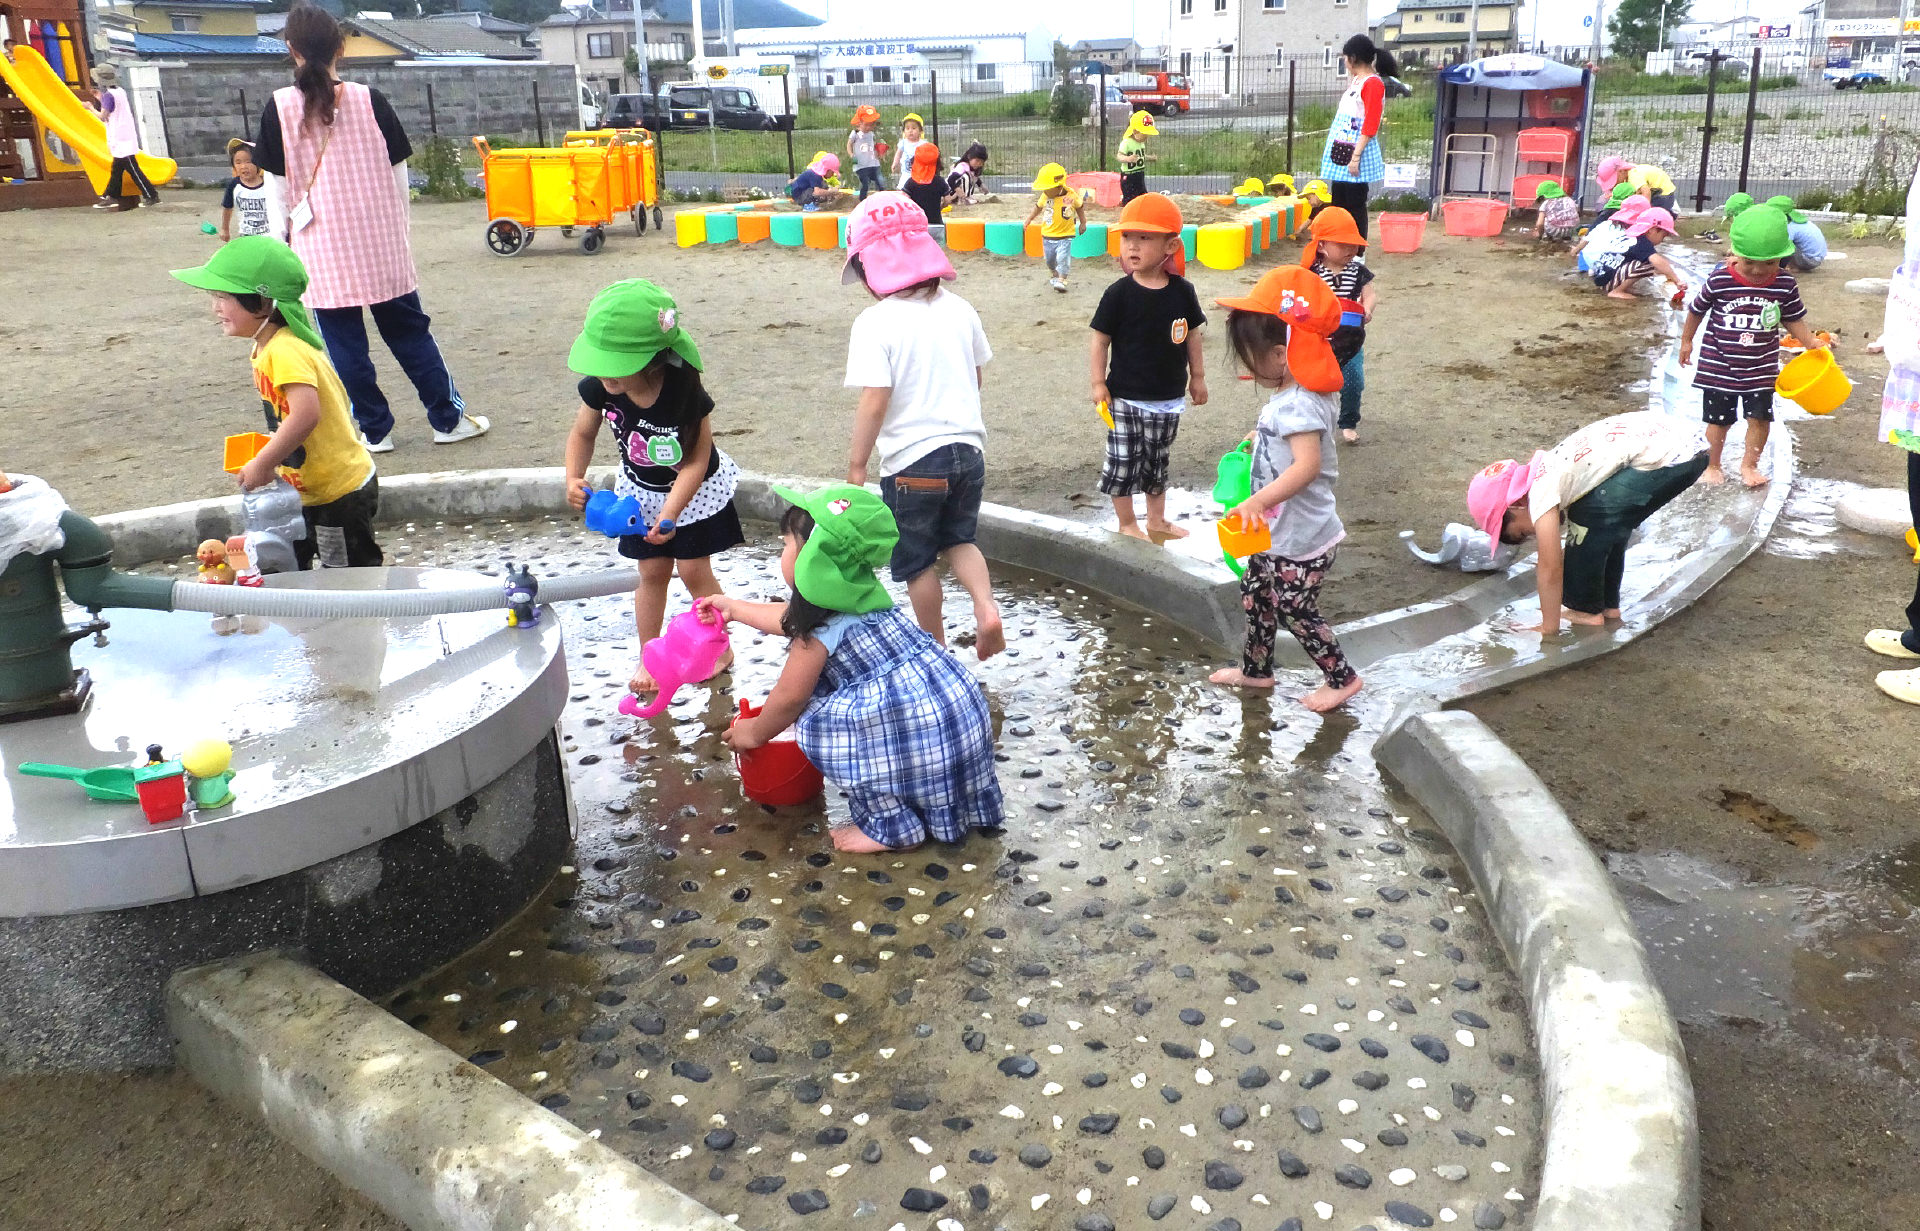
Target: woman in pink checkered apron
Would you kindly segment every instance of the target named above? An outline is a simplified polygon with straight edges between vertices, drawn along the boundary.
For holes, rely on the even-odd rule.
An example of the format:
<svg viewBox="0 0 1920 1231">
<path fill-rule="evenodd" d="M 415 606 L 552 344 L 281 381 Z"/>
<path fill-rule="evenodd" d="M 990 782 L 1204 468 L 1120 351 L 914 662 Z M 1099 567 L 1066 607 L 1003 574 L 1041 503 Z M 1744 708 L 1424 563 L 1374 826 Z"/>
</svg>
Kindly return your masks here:
<svg viewBox="0 0 1920 1231">
<path fill-rule="evenodd" d="M 341 27 L 326 11 L 303 3 L 290 11 L 283 33 L 296 65 L 295 86 L 278 89 L 262 115 L 254 160 L 263 170 L 284 177 L 291 245 L 307 267 L 310 281 L 305 299 L 352 403 L 353 413 L 373 452 L 391 451 L 394 419 L 370 358 L 363 308 L 418 392 L 438 443 L 454 443 L 484 434 L 491 426 L 485 417 L 468 414 L 429 328 L 431 320 L 421 307 L 409 238 L 409 187 L 404 166 L 412 147 L 390 104 L 377 90 L 337 79 L 336 68 L 345 45 Z"/>
<path fill-rule="evenodd" d="M 1872 349 L 1883 349 L 1890 366 L 1876 438 L 1904 449 L 1910 514 L 1920 526 L 1920 168 L 1916 168 L 1907 199 L 1904 260 L 1892 276 L 1881 339 Z M 1890 697 L 1920 705 L 1920 654 L 1920 581 L 1916 581 L 1914 596 L 1905 611 L 1907 628 L 1876 628 L 1865 634 L 1867 648 L 1902 663 L 1900 669 L 1882 671 L 1876 677 L 1876 685 Z"/>
</svg>

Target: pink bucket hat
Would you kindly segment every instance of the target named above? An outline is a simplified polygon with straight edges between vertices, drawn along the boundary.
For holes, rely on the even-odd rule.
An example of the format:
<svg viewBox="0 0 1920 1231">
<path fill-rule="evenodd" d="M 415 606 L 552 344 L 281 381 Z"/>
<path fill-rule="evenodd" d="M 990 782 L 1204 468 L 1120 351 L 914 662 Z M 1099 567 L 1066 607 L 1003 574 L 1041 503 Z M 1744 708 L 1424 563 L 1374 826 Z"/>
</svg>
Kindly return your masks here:
<svg viewBox="0 0 1920 1231">
<path fill-rule="evenodd" d="M 900 191 L 885 191 L 873 194 L 857 206 L 849 218 L 847 233 L 848 259 L 841 278 L 844 285 L 864 283 L 875 295 L 887 296 L 931 278 L 953 281 L 957 276 L 944 250 L 930 235 L 926 212 L 913 200 Z"/>
<path fill-rule="evenodd" d="M 1662 229 L 1670 234 L 1675 232 L 1676 224 L 1670 212 L 1663 208 L 1651 207 L 1639 210 L 1628 230 L 1628 236 L 1636 238 L 1653 229 Z"/>
<path fill-rule="evenodd" d="M 1615 211 L 1612 220 L 1626 227 L 1652 206 L 1646 197 L 1630 196 Z"/>
<path fill-rule="evenodd" d="M 1601 161 L 1596 170 L 1596 178 L 1603 191 L 1610 192 L 1618 182 L 1622 173 L 1631 165 L 1626 158 L 1616 156 L 1611 156 Z"/>
<path fill-rule="evenodd" d="M 1528 494 L 1542 466 L 1545 454 L 1536 452 L 1532 460 L 1524 465 L 1512 459 L 1498 461 L 1485 468 L 1471 480 L 1467 495 L 1467 507 L 1477 526 L 1498 542 L 1506 509 Z"/>
<path fill-rule="evenodd" d="M 837 174 L 840 169 L 840 161 L 836 154 L 826 153 L 815 161 L 811 168 L 816 170 L 824 177 L 829 177 Z"/>
</svg>

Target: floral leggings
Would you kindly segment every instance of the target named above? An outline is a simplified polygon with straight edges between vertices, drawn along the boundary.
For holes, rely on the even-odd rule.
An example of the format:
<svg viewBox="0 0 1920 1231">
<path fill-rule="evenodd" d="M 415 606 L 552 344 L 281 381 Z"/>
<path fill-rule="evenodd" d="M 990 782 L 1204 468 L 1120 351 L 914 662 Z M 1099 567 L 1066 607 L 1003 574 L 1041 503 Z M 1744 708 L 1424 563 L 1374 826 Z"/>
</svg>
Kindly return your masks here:
<svg viewBox="0 0 1920 1231">
<path fill-rule="evenodd" d="M 1274 648 L 1278 628 L 1283 625 L 1324 673 L 1329 686 L 1341 689 L 1357 677 L 1341 650 L 1333 630 L 1318 611 L 1319 590 L 1337 555 L 1331 550 L 1311 560 L 1299 561 L 1260 552 L 1248 558 L 1242 583 L 1243 603 L 1246 614 L 1246 632 L 1242 671 L 1249 678 L 1271 678 L 1274 673 Z"/>
</svg>

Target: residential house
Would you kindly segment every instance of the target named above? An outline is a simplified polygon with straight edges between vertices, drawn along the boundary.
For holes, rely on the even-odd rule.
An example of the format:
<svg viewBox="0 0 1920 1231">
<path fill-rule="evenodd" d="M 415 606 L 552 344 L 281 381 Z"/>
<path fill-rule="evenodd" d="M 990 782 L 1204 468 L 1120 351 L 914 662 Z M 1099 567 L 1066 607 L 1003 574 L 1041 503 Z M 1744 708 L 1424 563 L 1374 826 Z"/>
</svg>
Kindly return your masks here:
<svg viewBox="0 0 1920 1231">
<path fill-rule="evenodd" d="M 285 58 L 285 45 L 257 33 L 255 6 L 251 0 L 181 0 L 175 4 L 158 0 L 97 0 L 102 20 L 112 46 L 124 50 L 125 31 L 131 30 L 131 51 L 142 59 L 176 59 L 261 60 Z"/>
<path fill-rule="evenodd" d="M 464 23 L 413 19 L 400 19 L 364 13 L 344 20 L 345 44 L 343 59 L 350 63 L 458 58 L 479 58 L 505 60 L 534 60 L 539 52 Z"/>
<path fill-rule="evenodd" d="M 1169 34 L 1164 57 L 1167 69 L 1188 76 L 1196 96 L 1217 98 L 1251 89 L 1266 90 L 1284 82 L 1290 60 L 1325 78 L 1315 84 L 1329 85 L 1338 70 L 1338 50 L 1350 36 L 1366 31 L 1367 0 L 1170 0 Z"/>
<path fill-rule="evenodd" d="M 535 35 L 540 54 L 550 62 L 574 65 L 581 78 L 608 93 L 632 92 L 638 83 L 625 67 L 627 52 L 634 48 L 636 32 L 632 0 L 607 0 L 605 9 L 586 6 L 569 7 L 542 22 Z M 702 17 L 708 55 L 728 55 L 726 31 L 722 20 L 726 7 L 731 8 L 737 28 L 786 29 L 820 25 L 819 19 L 777 0 L 733 0 L 729 7 L 716 0 L 703 0 Z M 644 58 L 651 64 L 683 64 L 695 57 L 691 0 L 649 0 L 642 9 L 645 34 Z"/>
<path fill-rule="evenodd" d="M 428 15 L 425 20 L 469 25 L 521 47 L 537 50 L 533 35 L 535 30 L 533 26 L 496 17 L 489 13 L 476 11 L 461 11 Z"/>
<path fill-rule="evenodd" d="M 740 51 L 794 57 L 794 74 L 806 98 L 848 98 L 925 97 L 929 74 L 936 74 L 941 92 L 1011 94 L 1050 89 L 1054 76 L 1053 35 L 1043 26 L 1035 24 L 1020 27 L 956 26 L 947 31 L 922 26 L 911 34 L 863 25 L 829 23 L 808 31 L 743 29 L 736 38 Z"/>
<path fill-rule="evenodd" d="M 1082 40 L 1074 43 L 1070 49 L 1074 62 L 1086 64 L 1101 64 L 1115 70 L 1132 70 L 1139 62 L 1142 48 L 1133 38 Z"/>
<path fill-rule="evenodd" d="M 1469 23 L 1476 6 L 1468 0 L 1399 0 L 1398 9 L 1383 19 L 1377 28 L 1376 42 L 1404 63 L 1456 63 L 1474 56 L 1486 57 L 1516 50 L 1518 0 L 1478 0 L 1475 37 L 1469 38 Z"/>
</svg>

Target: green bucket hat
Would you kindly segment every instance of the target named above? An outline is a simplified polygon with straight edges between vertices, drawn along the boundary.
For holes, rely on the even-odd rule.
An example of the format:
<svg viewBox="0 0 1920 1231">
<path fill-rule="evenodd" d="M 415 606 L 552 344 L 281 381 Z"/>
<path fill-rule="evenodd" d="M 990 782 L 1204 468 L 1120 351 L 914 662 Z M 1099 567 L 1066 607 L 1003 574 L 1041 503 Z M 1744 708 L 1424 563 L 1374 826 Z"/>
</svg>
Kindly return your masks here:
<svg viewBox="0 0 1920 1231">
<path fill-rule="evenodd" d="M 587 377 L 622 378 L 642 371 L 662 351 L 671 350 L 695 370 L 703 370 L 702 360 L 693 341 L 679 323 L 676 303 L 666 291 L 647 280 L 635 279 L 616 283 L 602 290 L 591 302 L 581 331 L 571 347 L 568 368 Z"/>
<path fill-rule="evenodd" d="M 1806 214 L 1796 208 L 1792 198 L 1785 195 L 1777 195 L 1768 199 L 1764 204 L 1780 211 L 1793 223 L 1803 224 L 1808 221 Z"/>
<path fill-rule="evenodd" d="M 774 494 L 807 511 L 816 526 L 794 561 L 795 587 L 805 600 L 832 611 L 862 615 L 891 608 L 895 604 L 873 571 L 888 560 L 900 535 L 893 515 L 880 498 L 863 487 L 839 483 L 806 496 L 787 488 L 774 487 Z"/>
<path fill-rule="evenodd" d="M 1607 207 L 1617 207 L 1625 201 L 1629 196 L 1634 195 L 1634 190 L 1631 184 L 1623 180 L 1614 187 L 1607 202 Z"/>
<path fill-rule="evenodd" d="M 198 267 L 171 271 L 172 276 L 188 285 L 208 291 L 232 294 L 256 294 L 272 301 L 295 336 L 324 353 L 324 344 L 300 299 L 308 285 L 308 274 L 298 256 L 285 243 L 267 236 L 241 236 L 220 247 L 208 262 Z"/>
<path fill-rule="evenodd" d="M 1737 217 L 1756 203 L 1754 198 L 1750 194 L 1743 192 L 1737 192 L 1729 197 L 1723 204 L 1723 217 L 1730 221 Z"/>
<path fill-rule="evenodd" d="M 1749 208 L 1735 218 L 1729 229 L 1732 250 L 1736 256 L 1750 260 L 1767 261 L 1782 259 L 1794 253 L 1795 247 L 1789 235 L 1787 217 L 1776 208 Z"/>
<path fill-rule="evenodd" d="M 1557 199 L 1566 195 L 1560 184 L 1554 180 L 1546 180 L 1539 184 L 1536 193 L 1537 199 Z"/>
</svg>

